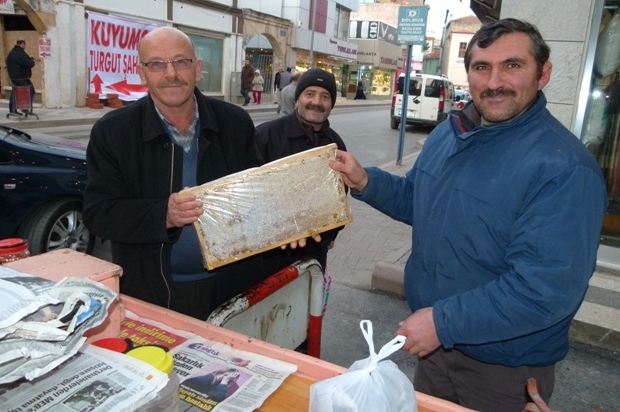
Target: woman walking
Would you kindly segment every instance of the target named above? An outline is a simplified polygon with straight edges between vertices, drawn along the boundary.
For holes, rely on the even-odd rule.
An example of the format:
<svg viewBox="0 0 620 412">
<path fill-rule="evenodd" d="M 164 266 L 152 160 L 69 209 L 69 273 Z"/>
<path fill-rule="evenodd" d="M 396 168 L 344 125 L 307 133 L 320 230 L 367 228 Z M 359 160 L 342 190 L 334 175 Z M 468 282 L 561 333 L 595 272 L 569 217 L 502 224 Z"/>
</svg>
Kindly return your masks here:
<svg viewBox="0 0 620 412">
<path fill-rule="evenodd" d="M 254 77 L 252 81 L 253 89 L 253 96 L 254 104 L 261 104 L 262 95 L 263 89 L 264 79 L 261 75 L 259 70 L 255 70 Z"/>
</svg>

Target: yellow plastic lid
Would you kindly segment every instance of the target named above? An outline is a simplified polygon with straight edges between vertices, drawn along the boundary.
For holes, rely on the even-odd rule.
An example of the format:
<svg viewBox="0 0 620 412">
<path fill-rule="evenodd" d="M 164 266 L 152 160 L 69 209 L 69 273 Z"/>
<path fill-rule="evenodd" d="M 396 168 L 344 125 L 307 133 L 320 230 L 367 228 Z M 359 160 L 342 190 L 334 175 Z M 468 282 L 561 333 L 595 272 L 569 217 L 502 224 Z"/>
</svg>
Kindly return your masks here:
<svg viewBox="0 0 620 412">
<path fill-rule="evenodd" d="M 132 349 L 127 352 L 127 355 L 148 363 L 159 370 L 167 374 L 171 373 L 173 369 L 173 358 L 171 354 L 163 348 L 158 346 L 141 346 Z"/>
</svg>

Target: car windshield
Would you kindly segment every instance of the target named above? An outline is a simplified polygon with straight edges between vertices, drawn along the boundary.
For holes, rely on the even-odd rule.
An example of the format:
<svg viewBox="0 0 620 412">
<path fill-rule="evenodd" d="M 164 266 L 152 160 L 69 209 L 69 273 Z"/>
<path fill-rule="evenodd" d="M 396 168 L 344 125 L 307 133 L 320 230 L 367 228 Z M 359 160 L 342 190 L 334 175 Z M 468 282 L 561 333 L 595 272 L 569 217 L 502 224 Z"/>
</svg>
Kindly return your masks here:
<svg viewBox="0 0 620 412">
<path fill-rule="evenodd" d="M 469 94 L 467 91 L 458 89 L 456 90 L 455 91 L 455 98 L 456 96 L 460 97 L 461 100 L 465 100 L 469 98 Z"/>
</svg>

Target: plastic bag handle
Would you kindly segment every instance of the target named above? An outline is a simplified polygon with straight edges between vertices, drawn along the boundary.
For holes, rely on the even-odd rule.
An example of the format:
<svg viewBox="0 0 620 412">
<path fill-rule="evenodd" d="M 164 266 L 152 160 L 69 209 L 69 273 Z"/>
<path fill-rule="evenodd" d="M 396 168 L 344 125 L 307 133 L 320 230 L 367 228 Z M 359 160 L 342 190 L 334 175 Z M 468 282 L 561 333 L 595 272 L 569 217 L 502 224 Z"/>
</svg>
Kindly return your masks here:
<svg viewBox="0 0 620 412">
<path fill-rule="evenodd" d="M 369 367 L 374 369 L 379 361 L 386 358 L 393 353 L 402 348 L 406 340 L 406 336 L 399 335 L 394 338 L 383 346 L 379 351 L 379 353 L 375 353 L 373 338 L 373 333 L 372 322 L 368 320 L 362 320 L 360 323 L 360 327 L 365 338 L 368 344 L 371 360 Z"/>
<path fill-rule="evenodd" d="M 402 348 L 406 341 L 406 337 L 402 335 L 398 335 L 382 347 L 377 355 L 378 360 L 382 360 L 382 359 L 386 358 L 393 353 Z"/>
<path fill-rule="evenodd" d="M 374 355 L 375 353 L 373 338 L 373 331 L 372 322 L 369 320 L 364 320 L 360 321 L 360 327 L 369 347 L 369 351 L 371 355 Z"/>
</svg>

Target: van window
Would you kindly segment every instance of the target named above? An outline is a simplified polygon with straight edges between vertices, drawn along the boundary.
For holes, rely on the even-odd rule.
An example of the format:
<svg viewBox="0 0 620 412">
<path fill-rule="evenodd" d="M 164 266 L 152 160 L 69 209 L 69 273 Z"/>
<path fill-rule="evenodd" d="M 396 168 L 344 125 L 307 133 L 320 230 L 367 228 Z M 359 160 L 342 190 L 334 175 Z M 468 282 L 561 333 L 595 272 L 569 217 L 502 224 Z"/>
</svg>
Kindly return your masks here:
<svg viewBox="0 0 620 412">
<path fill-rule="evenodd" d="M 409 96 L 420 96 L 422 87 L 422 78 L 410 78 L 409 89 Z M 398 87 L 397 94 L 404 94 L 404 83 L 406 77 L 402 76 L 398 78 Z"/>
<path fill-rule="evenodd" d="M 440 96 L 440 89 L 443 88 L 443 81 L 435 79 L 427 79 L 427 81 L 425 89 L 425 96 L 437 98 L 441 97 Z"/>
</svg>

